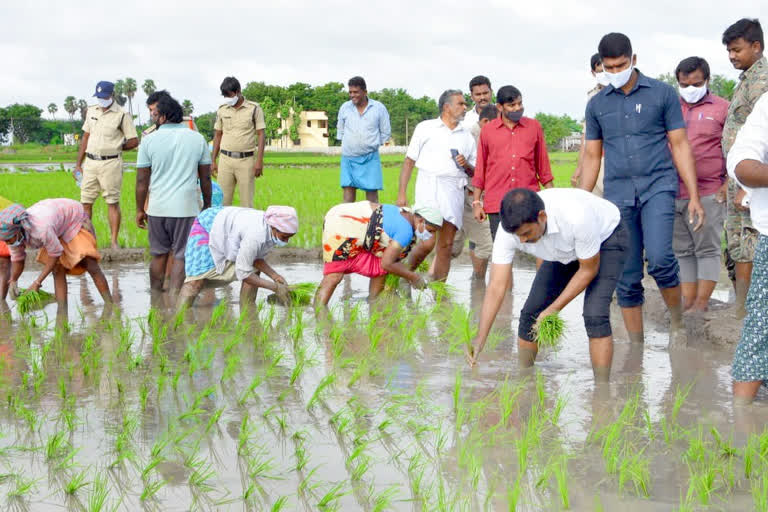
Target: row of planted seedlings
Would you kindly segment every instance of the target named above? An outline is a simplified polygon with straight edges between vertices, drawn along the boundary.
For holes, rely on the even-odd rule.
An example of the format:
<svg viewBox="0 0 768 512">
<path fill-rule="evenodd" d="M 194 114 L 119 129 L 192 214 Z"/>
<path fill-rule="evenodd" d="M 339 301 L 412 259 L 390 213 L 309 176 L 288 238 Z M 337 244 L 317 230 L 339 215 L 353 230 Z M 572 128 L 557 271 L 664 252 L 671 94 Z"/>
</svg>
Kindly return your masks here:
<svg viewBox="0 0 768 512">
<path fill-rule="evenodd" d="M 768 434 L 752 435 L 743 448 L 736 448 L 713 427 L 686 430 L 676 421 L 687 391 L 680 391 L 670 412 L 655 422 L 640 404 L 639 393 L 632 394 L 616 419 L 593 431 L 583 446 L 565 444 L 558 422 L 565 403 L 562 396 L 547 397 L 542 378 L 505 379 L 490 391 L 474 384 L 463 364 L 462 351 L 474 335 L 471 311 L 450 301 L 450 290 L 438 287 L 411 300 L 383 300 L 373 306 L 344 303 L 326 317 L 301 307 L 283 308 L 263 303 L 235 317 L 223 302 L 207 316 L 192 312 L 165 318 L 156 309 L 140 319 L 107 318 L 76 335 L 66 324 L 51 330 L 48 320 L 27 316 L 15 330 L 3 371 L 4 410 L 0 454 L 7 503 L 34 503 L 52 495 L 92 511 L 142 505 L 214 508 L 235 505 L 256 509 L 419 508 L 427 510 L 571 508 L 573 496 L 572 470 L 597 450 L 604 462 L 605 478 L 595 483 L 595 507 L 601 494 L 634 494 L 643 499 L 654 497 L 650 467 L 677 459 L 681 479 L 680 510 L 721 505 L 749 492 L 756 510 L 765 510 L 768 497 Z M 432 355 L 454 354 L 457 368 L 451 391 L 425 376 L 406 389 L 392 385 L 398 361 L 410 360 L 417 366 Z"/>
</svg>

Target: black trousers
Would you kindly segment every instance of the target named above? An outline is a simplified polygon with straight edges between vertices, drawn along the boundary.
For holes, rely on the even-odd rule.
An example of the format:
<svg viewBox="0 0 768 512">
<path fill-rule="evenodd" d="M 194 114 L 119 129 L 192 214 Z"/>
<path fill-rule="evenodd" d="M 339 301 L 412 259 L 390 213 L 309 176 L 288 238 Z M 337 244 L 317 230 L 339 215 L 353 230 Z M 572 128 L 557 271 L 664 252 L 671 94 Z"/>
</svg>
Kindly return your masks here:
<svg viewBox="0 0 768 512">
<path fill-rule="evenodd" d="M 598 273 L 585 290 L 583 315 L 586 331 L 589 338 L 598 338 L 610 336 L 612 332 L 610 322 L 610 305 L 617 282 L 622 273 L 626 256 L 625 249 L 628 243 L 628 235 L 621 222 L 608 239 L 603 242 L 600 249 L 600 264 Z M 528 297 L 521 313 L 518 330 L 518 336 L 525 341 L 534 341 L 532 329 L 539 314 L 557 299 L 579 268 L 579 262 L 577 260 L 566 264 L 549 261 L 544 261 L 537 272 Z"/>
</svg>

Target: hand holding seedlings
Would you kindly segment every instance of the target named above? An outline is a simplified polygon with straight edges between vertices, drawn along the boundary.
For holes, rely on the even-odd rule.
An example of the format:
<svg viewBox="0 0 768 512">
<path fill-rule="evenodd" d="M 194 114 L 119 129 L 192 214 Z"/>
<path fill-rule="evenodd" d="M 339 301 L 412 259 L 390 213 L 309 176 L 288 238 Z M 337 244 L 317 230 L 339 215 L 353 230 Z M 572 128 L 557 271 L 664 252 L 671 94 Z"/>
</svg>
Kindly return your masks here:
<svg viewBox="0 0 768 512">
<path fill-rule="evenodd" d="M 564 322 L 560 316 L 558 310 L 551 310 L 548 308 L 539 315 L 536 322 L 533 327 L 533 332 L 535 337 L 536 343 L 542 346 L 553 346 L 557 344 L 563 335 L 565 328 Z"/>
<path fill-rule="evenodd" d="M 411 286 L 416 289 L 421 290 L 427 287 L 427 282 L 422 275 L 416 274 L 416 279 L 412 280 L 411 282 Z"/>
</svg>

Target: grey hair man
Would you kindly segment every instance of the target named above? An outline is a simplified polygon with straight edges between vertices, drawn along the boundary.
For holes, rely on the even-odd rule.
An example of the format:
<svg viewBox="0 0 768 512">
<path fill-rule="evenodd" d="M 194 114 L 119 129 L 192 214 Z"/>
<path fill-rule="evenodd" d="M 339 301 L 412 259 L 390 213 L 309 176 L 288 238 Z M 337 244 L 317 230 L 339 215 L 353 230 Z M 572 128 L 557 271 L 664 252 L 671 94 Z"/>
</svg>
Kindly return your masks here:
<svg viewBox="0 0 768 512">
<path fill-rule="evenodd" d="M 438 101 L 439 117 L 419 122 L 414 132 L 400 173 L 397 205 L 404 206 L 408 205 L 407 189 L 414 167 L 418 167 L 419 171 L 415 185 L 415 203 L 434 207 L 440 211 L 444 220 L 437 237 L 425 236 L 411 252 L 410 265 L 414 270 L 436 245 L 437 247 L 432 278 L 444 281 L 450 269 L 452 246 L 457 230 L 462 228 L 465 187 L 474 169 L 476 158 L 476 144 L 470 130 L 462 124 L 466 111 L 466 101 L 461 90 L 449 89 L 441 94 Z"/>
</svg>

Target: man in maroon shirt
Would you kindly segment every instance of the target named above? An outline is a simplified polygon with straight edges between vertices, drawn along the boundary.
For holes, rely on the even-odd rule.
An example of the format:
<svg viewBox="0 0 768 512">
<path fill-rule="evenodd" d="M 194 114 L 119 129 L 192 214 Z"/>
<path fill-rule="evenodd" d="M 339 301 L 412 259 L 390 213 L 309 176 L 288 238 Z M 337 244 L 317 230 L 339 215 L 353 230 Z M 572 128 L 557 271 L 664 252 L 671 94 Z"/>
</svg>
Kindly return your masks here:
<svg viewBox="0 0 768 512">
<path fill-rule="evenodd" d="M 725 217 L 726 169 L 721 140 L 729 105 L 727 101 L 711 93 L 708 89 L 710 70 L 707 62 L 699 57 L 690 57 L 681 61 L 675 71 L 681 97 L 680 102 L 689 140 L 695 160 L 698 193 L 705 212 L 705 224 L 696 232 L 688 220 L 689 193 L 681 178 L 675 208 L 673 248 L 679 264 L 684 310 L 697 311 L 707 311 L 709 300 L 719 278 L 721 265 L 720 250 Z"/>
<path fill-rule="evenodd" d="M 477 148 L 477 162 L 473 179 L 474 193 L 473 209 L 475 218 L 482 221 L 487 215 L 490 221 L 491 232 L 494 239 L 500 222 L 499 214 L 501 200 L 508 191 L 515 188 L 527 188 L 534 191 L 540 191 L 540 184 L 546 188 L 553 188 L 553 180 L 543 132 L 540 123 L 534 119 L 522 116 L 524 111 L 521 92 L 515 87 L 507 85 L 500 88 L 497 93 L 497 105 L 501 115 L 498 119 L 491 121 L 482 129 Z"/>
</svg>

